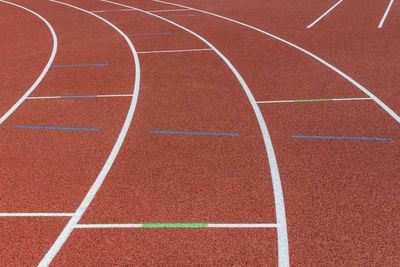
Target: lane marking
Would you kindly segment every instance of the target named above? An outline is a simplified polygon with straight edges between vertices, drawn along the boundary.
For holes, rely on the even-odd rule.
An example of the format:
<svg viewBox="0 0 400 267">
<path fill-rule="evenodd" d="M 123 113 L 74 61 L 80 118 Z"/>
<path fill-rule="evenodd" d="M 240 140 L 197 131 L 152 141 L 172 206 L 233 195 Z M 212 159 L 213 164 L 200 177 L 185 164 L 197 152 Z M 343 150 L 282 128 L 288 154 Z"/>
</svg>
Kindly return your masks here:
<svg viewBox="0 0 400 267">
<path fill-rule="evenodd" d="M 29 97 L 26 99 L 53 99 L 70 98 L 94 98 L 115 97 L 125 97 L 134 96 L 131 94 L 120 94 L 116 95 L 92 95 L 74 96 L 53 96 L 35 97 Z"/>
<path fill-rule="evenodd" d="M 279 226 L 276 224 L 218 224 L 196 223 L 156 223 L 152 224 L 151 222 L 146 224 L 79 224 L 74 227 L 77 228 L 81 228 L 85 229 L 92 228 L 276 228 Z"/>
<path fill-rule="evenodd" d="M 71 217 L 75 214 L 73 213 L 0 213 L 0 217 Z"/>
<path fill-rule="evenodd" d="M 0 125 L 12 114 L 37 87 L 47 73 L 50 67 L 54 60 L 56 54 L 58 43 L 57 37 L 55 32 L 53 28 L 50 23 L 41 16 L 35 12 L 22 6 L 9 2 L 2 0 L 0 0 L 0 2 L 1 2 L 15 6 L 23 9 L 33 14 L 43 21 L 49 29 L 51 33 L 53 40 L 53 46 L 51 55 L 45 67 L 42 72 L 37 79 L 33 84 L 17 102 L 0 118 Z"/>
<path fill-rule="evenodd" d="M 372 98 L 342 98 L 340 99 L 318 99 L 300 100 L 287 100 L 269 101 L 258 101 L 256 102 L 260 104 L 267 103 L 283 103 L 300 102 L 310 102 L 327 101 L 342 101 L 367 100 L 372 100 Z"/>
<path fill-rule="evenodd" d="M 160 133 L 177 134 L 184 134 L 201 135 L 215 135 L 232 136 L 239 136 L 239 134 L 235 133 L 220 133 L 202 132 L 189 132 L 171 131 L 147 131 L 150 133 Z"/>
<path fill-rule="evenodd" d="M 144 36 L 159 35 L 168 35 L 171 33 L 167 32 L 162 32 L 164 33 L 150 33 L 134 34 L 127 34 L 127 36 Z"/>
<path fill-rule="evenodd" d="M 196 33 L 172 21 L 145 11 L 139 10 L 140 11 L 170 23 L 192 34 L 202 41 L 214 51 L 226 64 L 231 70 L 241 85 L 248 98 L 256 117 L 261 131 L 264 143 L 267 154 L 274 194 L 276 218 L 278 226 L 277 228 L 278 250 L 278 258 L 279 266 L 284 267 L 289 266 L 289 247 L 288 242 L 286 218 L 283 194 L 280 176 L 275 154 L 266 123 L 253 95 L 242 76 L 227 58 L 208 41 Z M 105 0 L 102 1 L 107 2 L 122 6 L 129 7 L 128 6 Z M 186 8 L 188 7 L 180 6 Z"/>
<path fill-rule="evenodd" d="M 63 130 L 75 130 L 92 131 L 100 131 L 100 129 L 86 128 L 73 128 L 59 127 L 55 127 L 37 126 L 15 126 L 18 128 L 25 128 L 42 129 L 46 129 Z"/>
<path fill-rule="evenodd" d="M 340 0 L 327 11 L 316 20 L 314 22 L 307 26 L 307 28 L 310 28 L 314 25 L 325 16 L 337 6 L 344 0 Z"/>
<path fill-rule="evenodd" d="M 195 16 L 195 14 L 184 14 L 182 15 L 165 15 L 162 17 L 175 17 L 190 16 Z"/>
<path fill-rule="evenodd" d="M 294 48 L 308 55 L 318 61 L 338 74 L 347 80 L 367 95 L 371 98 L 393 118 L 400 124 L 400 116 L 398 115 L 378 98 L 368 90 L 349 76 L 340 70 L 316 55 L 295 44 L 281 38 L 277 36 L 267 32 L 255 27 L 236 20 L 232 19 L 206 11 L 185 6 L 164 1 L 158 0 L 154 0 L 152 1 L 171 5 L 184 8 L 191 8 L 192 10 L 220 18 L 243 26 L 249 28 L 266 35 L 281 42 Z"/>
<path fill-rule="evenodd" d="M 60 4 L 82 11 L 99 19 L 111 27 L 123 37 L 129 46 L 133 57 L 135 66 L 131 69 L 135 76 L 132 99 L 125 121 L 114 146 L 102 169 L 90 189 L 74 214 L 44 257 L 43 257 L 38 266 L 41 267 L 49 266 L 52 261 L 68 238 L 90 204 L 103 183 L 117 156 L 125 139 L 127 133 L 132 121 L 138 99 L 140 86 L 140 69 L 139 58 L 135 48 L 129 38 L 118 28 L 113 24 L 105 19 L 91 12 L 72 5 L 54 0 L 49 1 Z"/>
<path fill-rule="evenodd" d="M 74 67 L 89 66 L 95 66 L 100 67 L 110 65 L 107 63 L 103 64 L 85 64 L 69 65 L 53 65 L 50 67 Z"/>
<path fill-rule="evenodd" d="M 378 26 L 378 28 L 382 28 L 383 24 L 384 23 L 389 12 L 394 1 L 395 0 L 390 0 L 390 1 L 386 10 Z"/>
<path fill-rule="evenodd" d="M 188 52 L 205 51 L 210 51 L 214 49 L 186 49 L 184 50 L 171 50 L 155 51 L 146 51 L 138 52 L 138 54 L 142 54 L 159 53 L 167 53 L 184 52 Z"/>
<path fill-rule="evenodd" d="M 149 12 L 155 13 L 158 12 L 164 12 L 179 11 L 189 11 L 192 9 L 173 9 L 169 10 L 158 10 L 146 11 Z"/>
<path fill-rule="evenodd" d="M 94 13 L 109 12 L 116 12 L 129 11 L 133 11 L 136 9 L 119 9 L 115 10 L 106 10 L 90 11 L 90 12 Z"/>
<path fill-rule="evenodd" d="M 357 137 L 346 137 L 328 136 L 304 136 L 294 135 L 291 137 L 298 138 L 310 138 L 327 139 L 343 139 L 360 140 L 379 140 L 390 141 L 393 139 L 391 138 L 375 138 Z"/>
</svg>

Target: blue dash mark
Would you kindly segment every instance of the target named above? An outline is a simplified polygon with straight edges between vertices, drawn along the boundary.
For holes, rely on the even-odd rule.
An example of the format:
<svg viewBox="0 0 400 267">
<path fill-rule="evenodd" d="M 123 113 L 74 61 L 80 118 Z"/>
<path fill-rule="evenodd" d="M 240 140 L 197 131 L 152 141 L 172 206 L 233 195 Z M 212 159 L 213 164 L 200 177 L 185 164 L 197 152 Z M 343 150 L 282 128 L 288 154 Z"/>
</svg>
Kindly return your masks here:
<svg viewBox="0 0 400 267">
<path fill-rule="evenodd" d="M 329 139 L 344 139 L 361 140 L 384 140 L 389 141 L 393 139 L 391 138 L 376 138 L 358 137 L 344 137 L 326 136 L 304 136 L 294 135 L 291 137 L 298 138 L 312 138 Z"/>
<path fill-rule="evenodd" d="M 60 96 L 60 98 L 80 98 L 95 97 L 99 97 L 96 95 L 83 95 L 81 96 Z"/>
<path fill-rule="evenodd" d="M 195 14 L 184 14 L 182 15 L 165 15 L 162 17 L 174 17 L 189 16 L 195 16 Z"/>
<path fill-rule="evenodd" d="M 50 67 L 74 67 L 89 66 L 96 66 L 98 67 L 110 65 L 107 63 L 103 63 L 105 64 L 85 64 L 69 65 L 53 65 Z"/>
<path fill-rule="evenodd" d="M 92 131 L 100 131 L 100 129 L 84 128 L 72 128 L 56 127 L 51 127 L 35 126 L 15 126 L 18 128 L 26 128 L 43 129 L 47 129 L 64 130 L 75 130 Z"/>
<path fill-rule="evenodd" d="M 171 33 L 167 32 L 162 32 L 164 33 L 150 33 L 134 34 L 127 34 L 127 36 L 140 36 L 155 35 L 168 35 Z"/>
<path fill-rule="evenodd" d="M 217 135 L 234 136 L 239 136 L 239 134 L 235 133 L 218 133 L 200 132 L 188 132 L 170 131 L 147 131 L 150 133 L 161 133 L 178 134 L 185 134 L 202 135 Z"/>
</svg>

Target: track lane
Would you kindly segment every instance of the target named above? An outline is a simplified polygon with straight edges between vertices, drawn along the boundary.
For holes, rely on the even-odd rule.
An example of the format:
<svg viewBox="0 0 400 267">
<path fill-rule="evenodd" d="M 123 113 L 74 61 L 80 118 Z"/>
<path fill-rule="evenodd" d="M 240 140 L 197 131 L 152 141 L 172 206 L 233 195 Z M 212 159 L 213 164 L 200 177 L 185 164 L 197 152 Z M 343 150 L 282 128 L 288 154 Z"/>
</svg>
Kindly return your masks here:
<svg viewBox="0 0 400 267">
<path fill-rule="evenodd" d="M 347 80 L 356 87 L 371 97 L 383 108 L 398 122 L 400 121 L 398 104 L 392 100 L 397 99 L 397 91 L 392 89 L 398 77 L 396 59 L 398 45 L 392 44 L 395 49 L 381 50 L 382 54 L 376 49 L 379 45 L 391 42 L 396 42 L 400 39 L 393 37 L 398 35 L 398 31 L 390 30 L 384 34 L 382 39 L 375 38 L 375 35 L 365 39 L 365 33 L 359 31 L 360 35 L 354 34 L 358 32 L 353 30 L 349 31 L 346 37 L 341 36 L 346 29 L 354 29 L 352 25 L 346 24 L 347 19 L 341 18 L 339 25 L 344 24 L 345 27 L 336 27 L 334 31 L 326 31 L 322 30 L 323 34 L 315 34 L 316 28 L 309 33 L 304 33 L 303 31 L 293 30 L 286 31 L 282 25 L 278 24 L 281 29 L 279 35 L 288 40 L 294 40 L 293 42 L 300 44 L 302 47 L 296 45 L 277 36 L 262 30 L 265 26 L 257 28 L 248 24 L 225 17 L 203 10 L 197 10 L 200 12 L 206 13 L 237 24 L 264 34 L 288 45 L 310 56 L 335 72 Z M 370 1 L 366 3 L 370 6 L 369 14 L 379 6 L 383 9 L 385 8 L 383 2 Z M 365 17 L 371 25 L 371 28 L 367 28 L 368 34 L 379 32 L 376 25 L 372 26 L 373 20 L 367 16 Z M 179 1 L 172 2 L 155 0 L 160 3 L 170 3 L 170 6 L 192 8 L 183 4 L 173 4 Z M 373 52 L 379 54 L 379 56 L 373 54 L 375 60 L 380 60 L 379 64 L 374 64 L 374 61 L 368 60 Z M 370 91 L 351 77 L 354 77 L 363 82 L 368 84 L 367 88 L 374 89 Z M 346 10 L 347 14 L 351 16 L 354 22 L 354 17 L 349 9 L 341 9 L 341 11 Z M 381 74 L 375 78 L 371 75 L 371 69 L 373 73 Z M 379 12 L 375 12 L 374 16 L 379 18 Z M 318 52 L 318 56 L 309 51 Z M 367 47 L 360 50 L 360 45 Z M 331 64 L 321 58 L 328 59 Z M 379 93 L 378 98 L 372 96 Z M 357 2 L 351 2 L 358 7 Z M 236 12 L 240 14 L 240 10 L 236 9 Z M 384 66 L 384 72 L 382 72 L 382 66 Z M 363 53 L 362 57 L 359 53 Z M 389 106 L 385 104 L 389 102 Z M 395 68 L 388 67 L 395 66 Z M 348 72 L 351 76 L 347 75 Z"/>
<path fill-rule="evenodd" d="M 24 213 L 60 213 L 71 212 L 77 207 L 100 170 L 117 137 L 129 105 L 130 98 L 99 98 L 97 99 L 53 99 L 25 101 L 0 129 L 0 139 L 8 142 L 1 142 L 0 163 L 1 180 L 0 185 L 1 198 L 0 211 L 11 215 Z M 1 254 L 8 264 L 15 263 L 19 265 L 37 264 L 65 224 L 68 219 L 51 216 L 44 218 L 36 216 L 12 218 L 0 217 L 1 229 L 1 241 L 5 244 L 14 243 L 14 249 L 2 248 Z M 99 34 L 107 33 L 109 41 L 97 37 L 96 49 L 90 48 L 96 52 L 101 51 L 100 46 L 114 48 L 109 52 L 118 58 L 116 66 L 120 66 L 123 70 L 118 78 L 123 80 L 112 83 L 114 76 L 102 81 L 108 84 L 108 90 L 119 90 L 117 86 L 131 80 L 134 72 L 127 73 L 125 69 L 133 65 L 126 57 L 126 45 L 119 39 L 113 37 L 114 31 L 104 31 L 102 26 L 96 26 L 99 21 L 80 21 L 79 15 L 48 3 L 48 1 L 18 2 L 44 16 L 54 27 L 59 35 L 60 47 L 57 60 L 68 60 L 71 51 L 67 37 L 71 32 L 67 34 L 65 20 L 79 21 L 81 28 L 99 30 Z M 42 129 L 22 129 L 16 128 L 21 122 L 34 126 L 95 127 L 101 127 L 101 131 L 96 135 L 74 131 L 65 131 Z M 90 58 L 89 48 L 90 43 L 83 41 L 79 44 L 80 51 L 75 51 L 73 56 L 83 60 Z M 44 88 L 57 92 L 58 86 L 48 84 L 47 75 L 35 92 L 45 95 Z M 68 82 L 61 68 L 56 70 L 52 73 L 57 72 L 59 84 Z M 14 238 L 10 238 L 21 225 L 27 228 Z M 69 83 L 67 88 L 76 92 L 80 89 Z M 25 245 L 36 247 L 24 253 Z M 16 239 L 27 239 L 27 242 L 17 243 Z M 40 235 L 43 229 L 47 230 L 45 235 Z M 18 221 L 15 228 L 13 227 L 14 221 Z M 33 234 L 36 228 L 39 235 Z"/>
<path fill-rule="evenodd" d="M 359 263 L 367 264 L 371 261 L 378 263 L 383 262 L 392 265 L 399 261 L 396 256 L 396 242 L 394 233 L 397 226 L 391 227 L 381 235 L 369 235 L 380 225 L 385 221 L 398 222 L 392 211 L 395 205 L 393 188 L 397 188 L 395 178 L 397 172 L 399 147 L 396 141 L 389 144 L 362 144 L 356 143 L 355 155 L 350 157 L 347 162 L 352 158 L 359 158 L 364 164 L 354 166 L 362 179 L 367 179 L 362 190 L 346 191 L 341 198 L 341 203 L 331 201 L 335 197 L 331 194 L 323 204 L 315 203 L 315 209 L 307 210 L 305 218 L 300 219 L 301 215 L 298 204 L 302 202 L 299 191 L 302 185 L 301 181 L 308 177 L 298 172 L 311 164 L 305 159 L 297 157 L 300 152 L 310 141 L 305 141 L 295 150 L 291 150 L 288 144 L 293 142 L 290 137 L 283 139 L 282 134 L 292 130 L 287 136 L 293 136 L 293 125 L 302 130 L 309 130 L 314 132 L 323 130 L 327 136 L 339 131 L 338 136 L 360 136 L 366 136 L 393 135 L 395 141 L 398 137 L 397 124 L 378 109 L 374 109 L 373 116 L 364 117 L 375 106 L 368 102 L 363 105 L 356 103 L 341 103 L 335 107 L 333 103 L 326 104 L 332 107 L 325 111 L 318 111 L 303 103 L 287 104 L 272 107 L 267 105 L 261 107 L 266 118 L 273 118 L 277 120 L 272 125 L 282 125 L 282 114 L 292 114 L 288 124 L 284 124 L 286 128 L 278 127 L 274 128 L 275 136 L 273 140 L 277 140 L 281 160 L 286 167 L 290 158 L 294 162 L 299 162 L 298 166 L 286 176 L 284 184 L 292 196 L 290 202 L 297 204 L 291 207 L 291 217 L 296 218 L 290 225 L 290 237 L 294 235 L 293 246 L 293 258 L 294 262 L 301 265 L 310 264 L 326 264 L 328 260 L 337 264 L 346 264 L 353 265 Z M 318 183 L 313 180 L 305 185 L 305 198 L 312 189 L 316 191 L 315 199 L 325 200 L 323 191 L 335 190 L 337 186 L 332 183 L 325 187 L 328 182 L 324 180 Z M 365 196 L 363 190 L 369 192 L 375 188 L 374 184 L 376 179 L 380 180 L 379 173 L 383 173 L 387 180 L 381 184 L 379 193 L 374 194 L 372 202 L 363 203 Z M 340 151 L 349 151 L 342 148 L 339 144 L 332 154 L 323 158 L 328 167 L 331 160 L 344 164 L 336 153 Z M 306 222 L 311 217 L 316 218 L 313 224 L 309 226 L 309 236 L 302 230 L 296 233 L 296 225 L 302 221 Z M 332 151 L 332 147 L 325 147 L 321 150 L 316 147 L 312 147 L 305 157 L 312 155 L 325 155 L 328 151 Z M 316 174 L 325 177 L 327 172 L 330 176 L 343 167 L 339 164 L 335 164 L 334 168 L 328 170 L 322 169 Z M 331 114 L 335 114 L 339 111 L 347 110 L 347 114 L 343 114 L 338 117 L 337 121 L 329 117 L 325 120 L 318 118 Z M 347 230 L 352 222 L 360 221 L 360 216 L 365 223 L 362 227 L 352 226 L 353 231 L 344 233 L 343 229 Z M 324 222 L 318 229 L 326 234 L 324 238 L 313 232 L 318 221 Z M 345 211 L 341 215 L 347 218 L 343 220 L 329 213 L 341 208 Z M 319 245 L 318 252 L 310 258 L 310 251 L 317 251 L 313 244 L 322 244 L 327 246 L 325 252 Z M 386 218 L 376 224 L 371 222 L 372 217 L 381 217 Z M 345 177 L 356 170 L 339 172 L 339 177 Z M 357 199 L 357 210 L 351 205 L 355 202 L 346 202 L 348 198 Z M 317 159 L 312 166 L 314 170 L 321 163 Z M 372 242 L 365 245 L 364 239 L 368 239 Z M 388 208 L 384 211 L 380 210 L 381 205 Z M 358 155 L 357 148 L 358 146 L 362 155 Z M 353 246 L 347 246 L 350 239 Z M 296 180 L 300 181 L 291 189 Z M 385 155 L 380 159 L 380 153 Z M 371 256 L 375 251 L 380 252 Z M 223 27 L 226 32 L 228 27 Z M 309 241 L 309 246 L 304 246 Z M 372 203 L 378 199 L 378 203 Z M 356 109 L 359 113 L 355 114 Z M 323 209 L 325 203 L 326 209 Z"/>
<path fill-rule="evenodd" d="M 130 41 L 129 38 L 114 25 L 106 20 L 88 11 L 57 1 L 50 1 L 52 2 L 68 6 L 93 16 L 101 20 L 123 37 L 131 50 L 135 65 L 135 78 L 132 99 L 124 123 L 116 141 L 104 165 L 92 186 L 79 206 L 74 215 L 69 221 L 52 246 L 42 259 L 38 266 L 48 266 L 61 248 L 72 232 L 76 224 L 77 224 L 95 196 L 102 184 L 112 166 L 118 154 L 130 126 L 135 110 L 138 98 L 140 82 L 140 67 L 137 53 L 133 45 Z"/>
<path fill-rule="evenodd" d="M 30 88 L 23 94 L 21 98 L 19 98 L 17 102 L 8 109 L 4 114 L 0 113 L 2 115 L 0 118 L 0 126 L 25 100 L 36 88 L 40 83 L 46 74 L 54 60 L 57 50 L 58 40 L 57 42 L 57 37 L 53 28 L 50 23 L 39 14 L 29 9 L 19 5 L 9 2 L 1 0 L 0 3 L 8 4 L 20 8 L 34 15 L 42 21 L 48 28 L 51 33 L 53 44 L 52 51 L 49 59 L 43 70 Z M 7 90 L 14 89 L 7 87 Z"/>
</svg>

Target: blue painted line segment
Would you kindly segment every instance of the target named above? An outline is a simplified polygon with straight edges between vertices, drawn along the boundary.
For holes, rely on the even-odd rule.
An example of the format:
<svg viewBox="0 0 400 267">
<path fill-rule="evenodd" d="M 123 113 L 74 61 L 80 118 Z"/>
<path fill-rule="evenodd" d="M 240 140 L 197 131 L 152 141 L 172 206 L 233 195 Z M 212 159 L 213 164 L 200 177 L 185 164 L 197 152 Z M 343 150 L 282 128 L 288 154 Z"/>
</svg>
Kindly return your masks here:
<svg viewBox="0 0 400 267">
<path fill-rule="evenodd" d="M 83 95 L 81 96 L 60 96 L 60 98 L 80 98 L 95 97 L 99 97 L 96 95 Z"/>
<path fill-rule="evenodd" d="M 18 128 L 26 128 L 43 129 L 47 129 L 64 130 L 75 130 L 92 131 L 100 131 L 100 129 L 86 128 L 73 128 L 57 127 L 53 127 L 35 126 L 15 126 Z"/>
<path fill-rule="evenodd" d="M 85 64 L 69 65 L 53 65 L 50 67 L 74 67 L 89 66 L 96 66 L 98 67 L 110 65 L 108 63 L 104 63 L 102 64 Z"/>
<path fill-rule="evenodd" d="M 382 140 L 389 141 L 393 139 L 391 138 L 376 138 L 358 137 L 346 137 L 328 136 L 304 136 L 294 135 L 291 137 L 298 138 L 312 138 L 329 139 L 344 139 L 361 140 Z"/>
<path fill-rule="evenodd" d="M 184 14 L 180 15 L 165 15 L 161 17 L 174 17 L 189 16 L 195 16 L 195 14 Z"/>
<path fill-rule="evenodd" d="M 171 33 L 167 32 L 162 32 L 164 33 L 149 33 L 133 34 L 127 34 L 127 36 L 141 36 L 156 35 L 168 35 Z"/>
<path fill-rule="evenodd" d="M 150 133 L 161 133 L 178 134 L 185 134 L 202 135 L 216 135 L 233 136 L 239 136 L 239 134 L 235 133 L 219 133 L 201 132 L 189 132 L 171 131 L 147 131 Z"/>
</svg>

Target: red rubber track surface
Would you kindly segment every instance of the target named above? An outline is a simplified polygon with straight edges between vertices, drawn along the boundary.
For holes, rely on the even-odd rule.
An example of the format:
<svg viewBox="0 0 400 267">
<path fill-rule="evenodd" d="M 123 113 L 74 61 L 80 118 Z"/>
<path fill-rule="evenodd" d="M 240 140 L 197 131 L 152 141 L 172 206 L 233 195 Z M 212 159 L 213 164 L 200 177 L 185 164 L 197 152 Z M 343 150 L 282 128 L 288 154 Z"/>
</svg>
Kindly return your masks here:
<svg viewBox="0 0 400 267">
<path fill-rule="evenodd" d="M 103 184 L 81 219 L 79 224 L 169 223 L 276 223 L 274 195 L 263 138 L 254 113 L 246 95 L 234 75 L 213 51 L 139 54 L 141 78 L 139 99 L 130 129 L 115 162 Z M 394 266 L 400 264 L 398 195 L 400 166 L 399 124 L 373 100 L 345 101 L 259 104 L 270 133 L 280 172 L 285 203 L 291 265 Z M 28 99 L 0 127 L 0 212 L 49 212 L 74 213 L 106 161 L 124 122 L 131 97 L 100 98 Z M 386 1 L 345 1 L 310 29 L 305 28 L 337 1 L 319 1 L 237 1 L 170 0 L 176 3 L 208 11 L 246 23 L 286 39 L 321 57 L 359 82 L 396 112 L 400 114 L 399 96 L 399 5 L 395 2 L 382 30 L 377 27 L 387 5 Z M 145 265 L 226 265 L 277 266 L 278 246 L 276 228 L 206 229 L 169 228 L 91 229 L 75 229 L 52 262 L 54 266 Z M 343 78 L 312 58 L 280 42 L 248 28 L 196 11 L 157 12 L 160 16 L 194 14 L 167 18 L 204 37 L 228 58 L 244 78 L 257 101 L 346 98 L 363 98 L 367 96 Z M 53 65 L 109 64 L 105 66 L 51 68 L 32 96 L 36 97 L 57 96 L 132 94 L 134 78 L 134 62 L 127 44 L 117 32 L 99 19 L 78 10 L 47 1 L 14 1 L 33 10 L 48 20 L 57 34 L 59 45 Z M 9 68 L 2 66 L 0 76 L 5 86 L 1 89 L 0 112 L 5 113 L 31 85 L 42 70 L 51 52 L 51 36 L 43 23 L 25 11 L 0 2 L 0 22 L 10 26 L 0 32 L 8 41 L 0 43 L 0 52 Z M 0 265 L 37 265 L 50 248 L 68 221 L 69 217 L 0 217 Z M 187 32 L 157 18 L 136 11 L 95 13 L 115 24 L 125 35 L 169 32 L 169 35 L 130 36 L 137 52 L 208 48 L 203 42 Z M 163 10 L 180 8 L 147 0 L 118 0 L 118 2 L 145 10 Z M 124 9 L 119 6 L 94 0 L 66 1 L 89 11 Z M 296 139 L 293 135 L 343 136 L 392 138 L 392 141 L 320 139 Z M 101 131 L 65 131 L 15 128 L 19 125 L 95 128 Z M 238 136 L 180 135 L 148 133 L 152 131 L 240 133 Z"/>
</svg>

